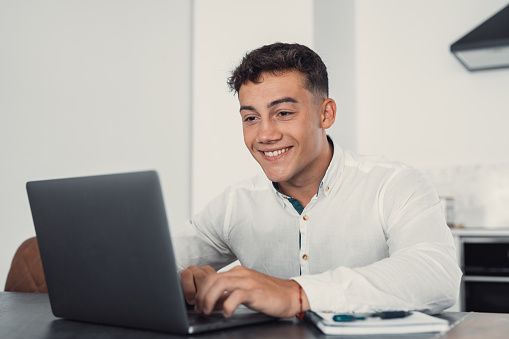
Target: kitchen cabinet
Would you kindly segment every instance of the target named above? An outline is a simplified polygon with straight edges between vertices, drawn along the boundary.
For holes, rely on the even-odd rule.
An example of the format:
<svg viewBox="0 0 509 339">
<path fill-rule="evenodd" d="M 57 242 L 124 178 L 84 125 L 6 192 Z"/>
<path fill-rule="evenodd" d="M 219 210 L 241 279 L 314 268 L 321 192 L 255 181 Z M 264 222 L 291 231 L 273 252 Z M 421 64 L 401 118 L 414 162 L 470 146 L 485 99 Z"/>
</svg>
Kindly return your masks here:
<svg viewBox="0 0 509 339">
<path fill-rule="evenodd" d="M 452 229 L 457 251 L 457 258 L 464 275 L 461 284 L 459 300 L 453 309 L 457 311 L 469 311 L 499 313 L 509 313 L 509 228 L 466 228 L 464 229 Z"/>
</svg>

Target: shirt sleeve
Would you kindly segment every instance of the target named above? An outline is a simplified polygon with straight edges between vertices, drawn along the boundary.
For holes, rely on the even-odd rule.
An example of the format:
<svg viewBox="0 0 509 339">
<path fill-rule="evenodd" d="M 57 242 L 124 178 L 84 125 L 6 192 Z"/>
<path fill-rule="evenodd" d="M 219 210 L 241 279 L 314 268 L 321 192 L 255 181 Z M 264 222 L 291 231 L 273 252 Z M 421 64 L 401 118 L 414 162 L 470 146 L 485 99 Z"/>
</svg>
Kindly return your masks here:
<svg viewBox="0 0 509 339">
<path fill-rule="evenodd" d="M 433 187 L 421 173 L 413 169 L 405 167 L 394 174 L 381 189 L 378 200 L 380 223 L 384 229 L 390 257 L 363 267 L 341 267 L 318 274 L 291 278 L 301 285 L 307 296 L 312 310 L 331 310 L 343 312 L 374 312 L 384 310 L 417 310 L 433 314 L 438 313 L 453 305 L 457 298 L 462 273 L 457 264 L 453 238 L 442 213 L 438 197 Z"/>
<path fill-rule="evenodd" d="M 191 265 L 203 266 L 209 265 L 217 270 L 233 262 L 237 259 L 227 244 L 227 235 L 224 231 L 225 227 L 225 221 L 228 211 L 228 207 L 231 202 L 231 189 L 228 189 L 210 202 L 202 211 L 186 222 L 172 234 L 173 247 L 177 263 L 177 267 L 179 271 Z"/>
</svg>

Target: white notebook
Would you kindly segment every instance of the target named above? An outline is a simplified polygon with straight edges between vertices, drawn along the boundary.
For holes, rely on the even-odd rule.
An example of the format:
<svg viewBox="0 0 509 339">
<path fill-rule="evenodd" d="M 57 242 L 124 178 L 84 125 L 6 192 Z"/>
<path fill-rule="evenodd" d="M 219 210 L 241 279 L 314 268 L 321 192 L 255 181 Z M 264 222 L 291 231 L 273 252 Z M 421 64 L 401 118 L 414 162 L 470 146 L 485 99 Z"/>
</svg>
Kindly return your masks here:
<svg viewBox="0 0 509 339">
<path fill-rule="evenodd" d="M 344 322 L 337 322 L 332 319 L 335 314 L 327 312 L 316 312 L 310 311 L 306 313 L 306 318 L 313 322 L 324 334 L 343 334 L 347 335 L 364 334 L 390 334 L 413 333 L 444 332 L 449 329 L 449 322 L 446 320 L 431 316 L 421 312 L 413 312 L 408 317 L 392 319 L 368 318 L 365 320 L 359 320 Z"/>
</svg>

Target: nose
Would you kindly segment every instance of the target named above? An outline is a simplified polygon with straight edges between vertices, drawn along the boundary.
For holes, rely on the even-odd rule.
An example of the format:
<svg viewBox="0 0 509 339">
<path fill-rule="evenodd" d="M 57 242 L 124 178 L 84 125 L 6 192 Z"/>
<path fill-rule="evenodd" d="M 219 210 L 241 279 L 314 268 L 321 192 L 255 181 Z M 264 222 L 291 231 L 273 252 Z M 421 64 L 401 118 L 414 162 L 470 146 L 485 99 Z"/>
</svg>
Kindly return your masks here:
<svg viewBox="0 0 509 339">
<path fill-rule="evenodd" d="M 257 141 L 263 143 L 270 143 L 278 141 L 282 138 L 282 134 L 276 122 L 272 121 L 270 119 L 268 120 L 262 121 L 259 128 L 257 137 Z"/>
</svg>

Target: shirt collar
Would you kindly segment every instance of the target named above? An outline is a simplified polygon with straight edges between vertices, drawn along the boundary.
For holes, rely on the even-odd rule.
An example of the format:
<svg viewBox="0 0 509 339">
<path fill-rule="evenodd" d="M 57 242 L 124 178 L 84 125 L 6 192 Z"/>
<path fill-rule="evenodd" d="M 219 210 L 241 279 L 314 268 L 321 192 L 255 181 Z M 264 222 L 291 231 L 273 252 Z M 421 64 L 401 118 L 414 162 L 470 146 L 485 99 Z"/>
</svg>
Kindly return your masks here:
<svg viewBox="0 0 509 339">
<path fill-rule="evenodd" d="M 333 147 L 333 156 L 325 174 L 320 184 L 319 190 L 327 197 L 336 187 L 344 167 L 344 151 L 338 146 L 334 143 L 331 137 L 327 135 L 328 140 Z"/>
<path fill-rule="evenodd" d="M 273 189 L 274 194 L 278 197 L 280 198 L 278 199 L 281 204 L 281 205 L 284 209 L 286 206 L 285 200 L 287 200 L 292 197 L 290 197 L 280 192 L 278 186 L 279 186 L 277 182 L 275 182 L 269 181 Z"/>
</svg>

